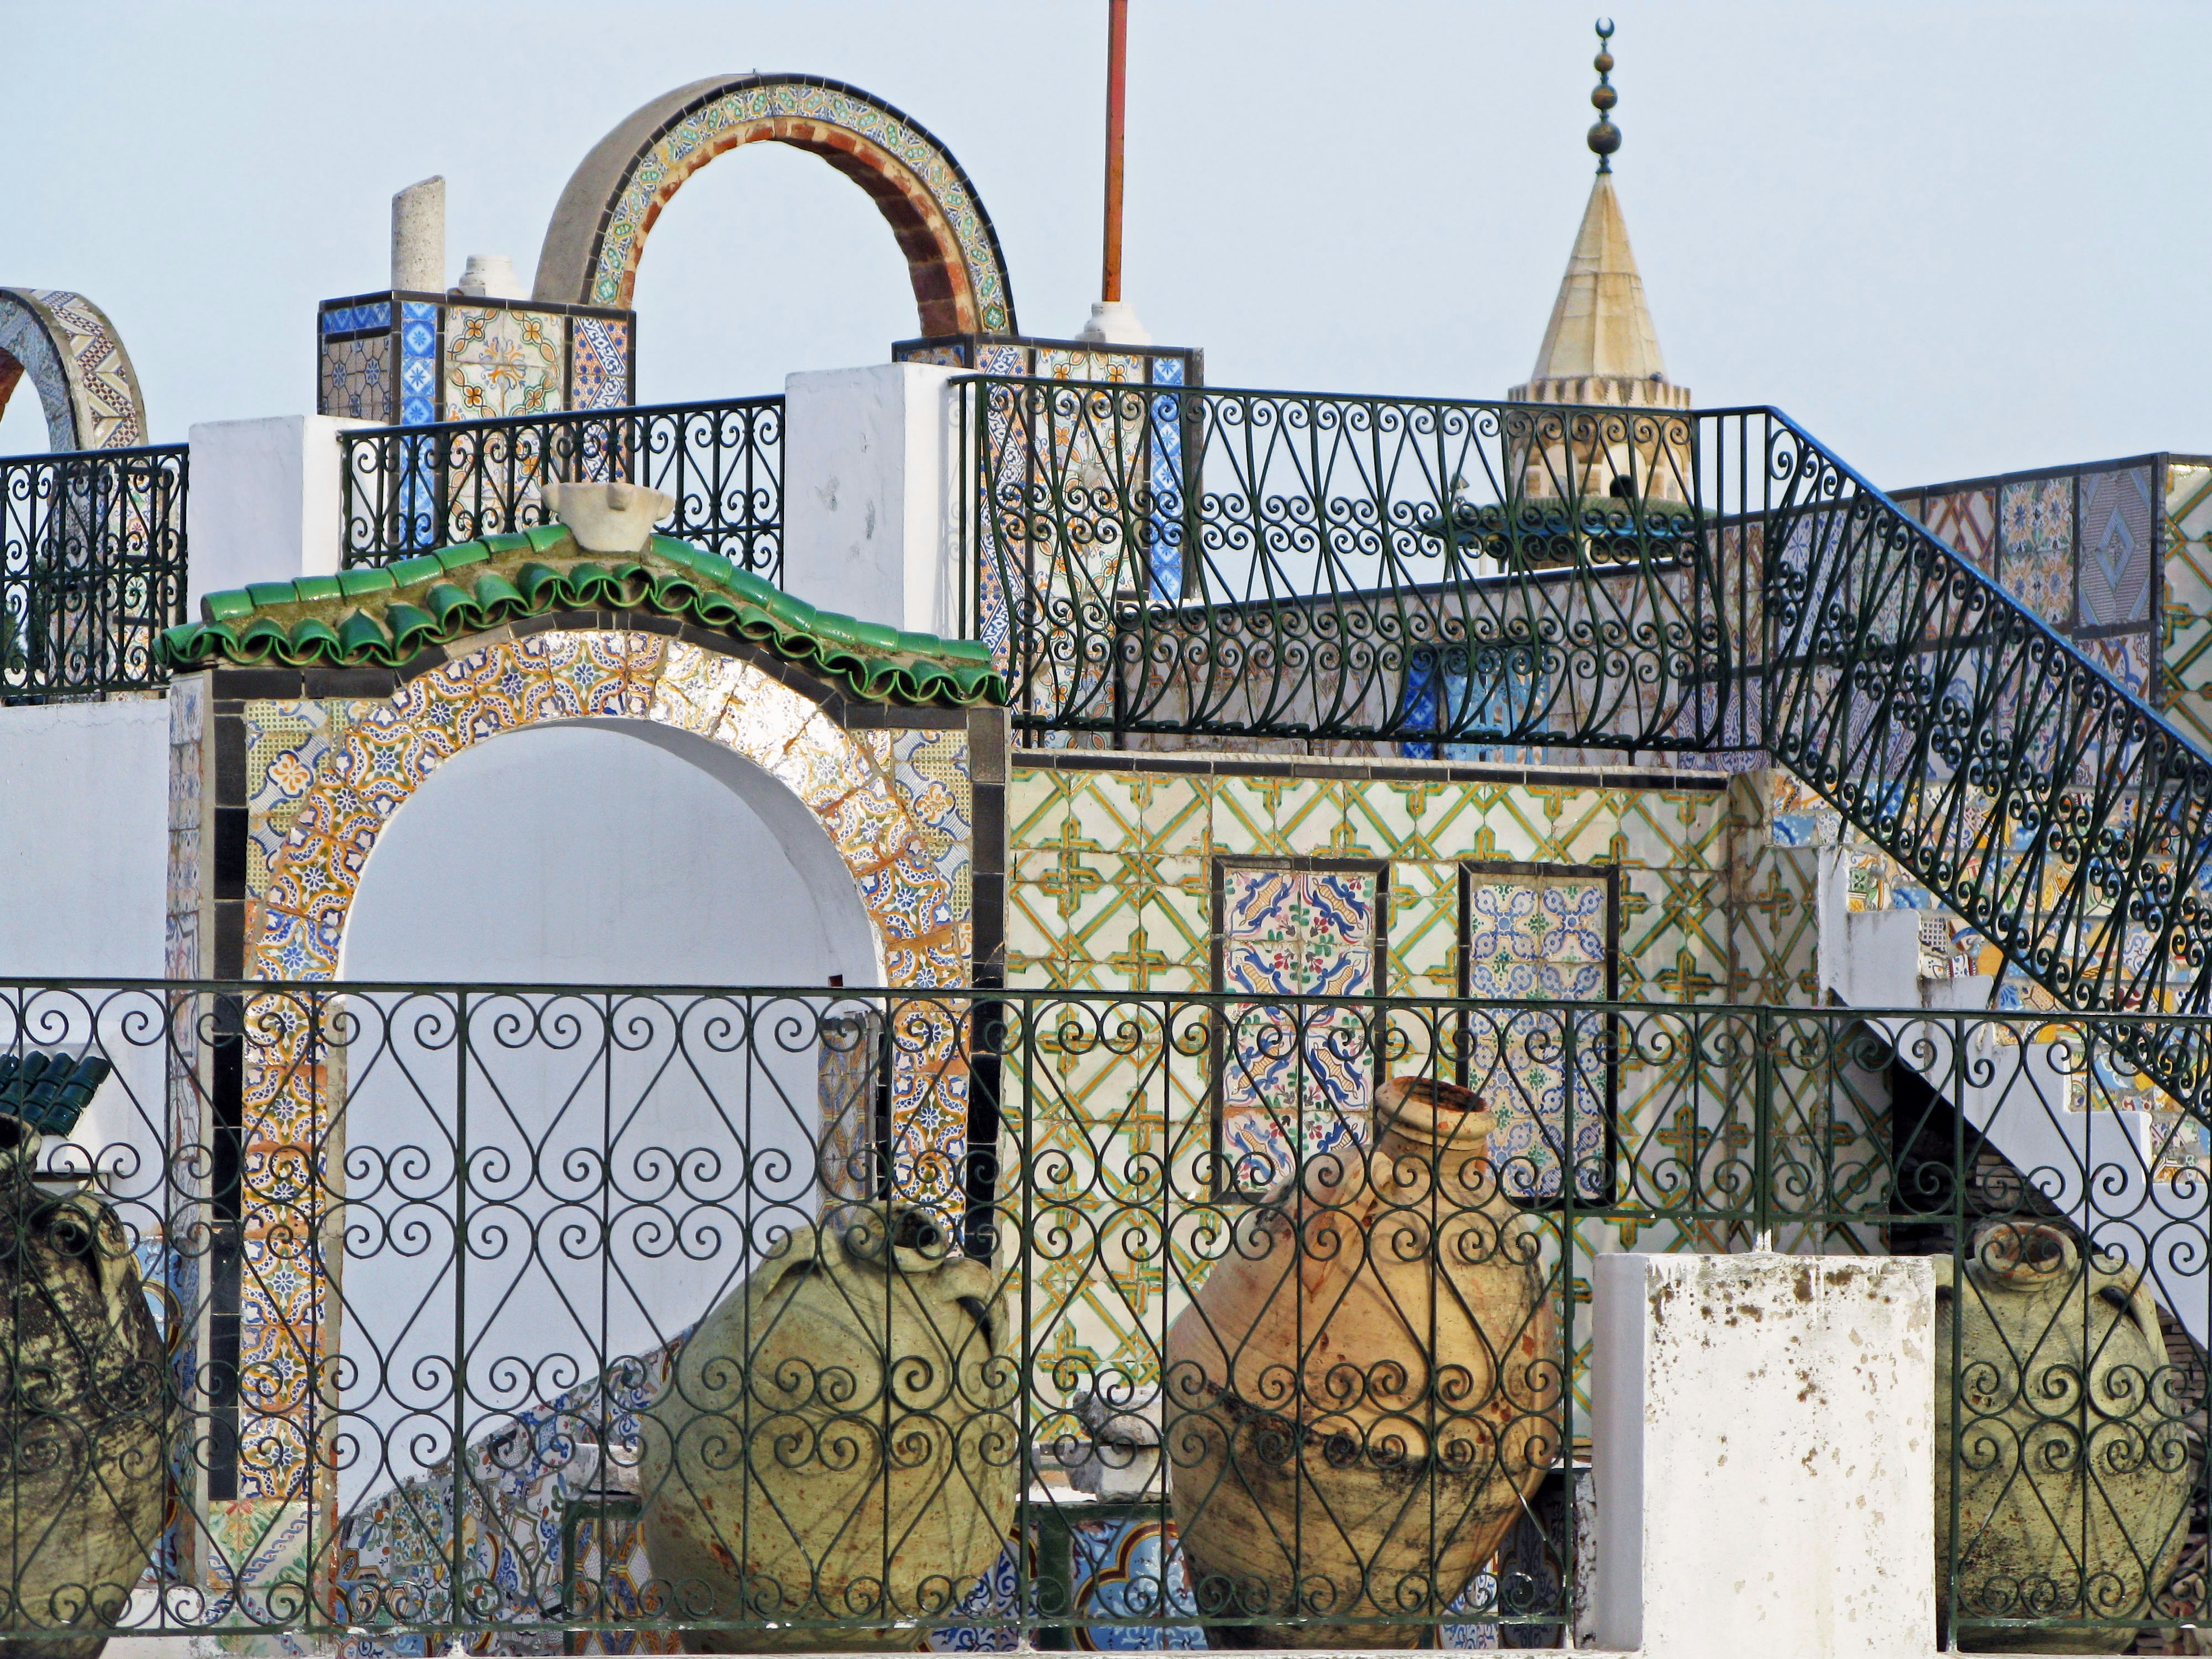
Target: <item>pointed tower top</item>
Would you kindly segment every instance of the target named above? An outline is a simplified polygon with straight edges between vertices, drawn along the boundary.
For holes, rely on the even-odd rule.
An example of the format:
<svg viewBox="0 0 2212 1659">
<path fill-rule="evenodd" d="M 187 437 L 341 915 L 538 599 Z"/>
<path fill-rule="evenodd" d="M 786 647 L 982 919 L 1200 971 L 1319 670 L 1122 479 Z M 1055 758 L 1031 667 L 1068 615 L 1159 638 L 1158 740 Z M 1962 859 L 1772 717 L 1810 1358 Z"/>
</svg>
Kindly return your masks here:
<svg viewBox="0 0 2212 1659">
<path fill-rule="evenodd" d="M 1599 112 L 1599 119 L 1589 130 L 1585 138 L 1589 147 L 1599 158 L 1597 170 L 1601 174 L 1611 173 L 1611 156 L 1620 149 L 1622 135 L 1612 121 L 1610 112 L 1618 101 L 1618 94 L 1609 83 L 1609 74 L 1615 63 L 1608 49 L 1614 26 L 1611 19 L 1601 20 L 1595 26 L 1601 46 L 1592 63 L 1601 79 L 1590 94 L 1590 102 Z"/>
<path fill-rule="evenodd" d="M 1620 148 L 1620 134 L 1609 118 L 1617 96 L 1606 78 L 1614 64 L 1609 51 L 1601 48 L 1595 61 L 1601 79 L 1591 97 L 1601 117 L 1588 133 L 1588 146 L 1601 158 L 1596 177 L 1529 382 L 1509 392 L 1511 401 L 1687 409 L 1691 394 L 1667 380 L 1663 360 L 1612 178 L 1609 157 Z M 1613 32 L 1610 21 L 1596 26 L 1602 47 Z"/>
</svg>

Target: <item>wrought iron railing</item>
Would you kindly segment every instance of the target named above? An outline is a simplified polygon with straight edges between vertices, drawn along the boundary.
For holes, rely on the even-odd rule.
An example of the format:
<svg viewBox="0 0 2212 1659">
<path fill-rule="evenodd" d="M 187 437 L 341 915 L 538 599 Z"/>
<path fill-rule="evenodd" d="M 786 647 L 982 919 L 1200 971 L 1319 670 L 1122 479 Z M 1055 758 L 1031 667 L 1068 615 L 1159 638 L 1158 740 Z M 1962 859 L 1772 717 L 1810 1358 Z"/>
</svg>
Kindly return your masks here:
<svg viewBox="0 0 2212 1659">
<path fill-rule="evenodd" d="M 751 1646 L 1115 1645 L 1269 1643 L 1287 1623 L 1310 1644 L 1547 1645 L 1581 1622 L 1588 1577 L 1586 1442 L 1593 1335 L 1582 1301 L 1595 1252 L 1616 1249 L 1925 1254 L 1939 1258 L 1937 1614 L 1966 1646 L 2106 1644 L 2203 1620 L 2207 1141 L 2195 1119 L 2146 1106 L 2103 1032 L 2063 1018 L 1639 1005 L 1335 1001 L 994 991 L 981 994 L 158 984 L 0 988 L 0 1179 L 8 1375 L 42 1381 L 0 1398 L 8 1635 L 49 1627 L 338 1637 L 363 1646 L 544 1644 L 558 1631 Z M 1273 1221 L 1295 1177 L 1303 1221 Z"/>
<path fill-rule="evenodd" d="M 783 397 L 777 395 L 687 404 L 666 404 L 348 431 L 339 435 L 343 461 L 343 562 L 349 566 L 380 564 L 434 548 L 526 528 L 544 520 L 541 485 L 552 481 L 618 481 L 643 484 L 673 495 L 676 506 L 659 528 L 780 584 L 781 575 Z"/>
<path fill-rule="evenodd" d="M 188 457 L 185 445 L 52 453 L 0 459 L 0 701 L 46 701 L 151 689 L 167 682 L 152 655 L 159 632 L 184 620 L 187 577 L 185 522 Z"/>
<path fill-rule="evenodd" d="M 2048 624 L 1908 517 L 1788 418 L 1769 409 L 1672 413 L 974 378 L 964 380 L 971 628 L 1006 664 L 1024 737 L 1297 738 L 1391 744 L 1419 755 L 1497 744 L 1607 750 L 1768 750 L 2067 1007 L 2212 1012 L 2212 763 Z M 2141 1066 L 2185 1103 L 2212 1091 L 2212 1060 L 2189 1026 L 2130 1028 Z"/>
</svg>

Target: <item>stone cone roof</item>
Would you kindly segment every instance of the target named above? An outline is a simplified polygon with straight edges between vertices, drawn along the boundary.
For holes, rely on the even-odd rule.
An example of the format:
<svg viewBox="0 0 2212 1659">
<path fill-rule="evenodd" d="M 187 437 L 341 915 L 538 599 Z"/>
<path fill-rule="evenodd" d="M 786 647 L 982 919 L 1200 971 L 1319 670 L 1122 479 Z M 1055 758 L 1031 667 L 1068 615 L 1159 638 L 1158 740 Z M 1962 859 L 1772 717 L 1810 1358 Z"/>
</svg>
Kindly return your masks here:
<svg viewBox="0 0 2212 1659">
<path fill-rule="evenodd" d="M 1664 362 L 1610 173 L 1600 173 L 1593 187 L 1530 380 L 1508 394 L 1516 402 L 1620 404 L 1665 408 L 1688 408 L 1689 392 L 1666 380 Z"/>
</svg>

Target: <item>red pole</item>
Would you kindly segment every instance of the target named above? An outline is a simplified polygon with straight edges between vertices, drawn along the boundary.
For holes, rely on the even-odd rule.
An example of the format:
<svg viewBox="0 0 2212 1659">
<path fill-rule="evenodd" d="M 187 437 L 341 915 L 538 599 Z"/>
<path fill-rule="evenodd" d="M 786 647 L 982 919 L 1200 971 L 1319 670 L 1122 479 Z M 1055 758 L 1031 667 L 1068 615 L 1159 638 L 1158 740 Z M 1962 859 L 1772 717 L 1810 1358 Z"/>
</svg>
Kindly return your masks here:
<svg viewBox="0 0 2212 1659">
<path fill-rule="evenodd" d="M 1101 298 L 1111 303 L 1121 298 L 1121 231 L 1123 194 L 1123 147 L 1125 117 L 1127 0 L 1109 0 L 1109 55 L 1107 95 L 1107 114 L 1104 242 Z"/>
</svg>

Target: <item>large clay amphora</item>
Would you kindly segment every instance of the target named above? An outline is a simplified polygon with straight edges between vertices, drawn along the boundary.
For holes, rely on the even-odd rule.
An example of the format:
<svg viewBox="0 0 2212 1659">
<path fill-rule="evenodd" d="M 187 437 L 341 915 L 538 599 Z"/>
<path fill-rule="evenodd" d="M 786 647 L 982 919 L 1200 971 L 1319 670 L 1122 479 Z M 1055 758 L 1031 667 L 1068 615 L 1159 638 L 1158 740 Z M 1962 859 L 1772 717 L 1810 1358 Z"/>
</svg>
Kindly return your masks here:
<svg viewBox="0 0 2212 1659">
<path fill-rule="evenodd" d="M 952 1250 L 947 1227 L 918 1210 L 856 1203 L 838 1206 L 817 1226 L 797 1225 L 696 1329 L 644 1419 L 642 1534 L 661 1613 L 695 1626 L 683 1638 L 693 1651 L 878 1650 L 916 1647 L 994 1565 L 1013 1529 L 1021 1458 L 1013 1317 L 1000 1273 Z"/>
<path fill-rule="evenodd" d="M 1165 1449 L 1175 1514 L 1201 1614 L 1266 1623 L 1218 1626 L 1209 1633 L 1218 1644 L 1273 1646 L 1409 1646 L 1423 1640 L 1489 1560 L 1560 1449 L 1563 1358 L 1534 1229 L 1503 1193 L 1484 1149 L 1494 1120 L 1468 1090 L 1425 1079 L 1395 1079 L 1377 1091 L 1375 1145 L 1308 1158 L 1295 1181 L 1241 1217 L 1193 1302 L 1170 1328 L 1165 1346 Z"/>
<path fill-rule="evenodd" d="M 149 1307 L 129 1240 L 112 1211 L 91 1192 L 33 1180 L 40 1134 L 20 1115 L 27 1088 L 53 1127 L 65 1128 L 107 1070 L 106 1063 L 36 1055 L 0 1060 L 0 1592 L 5 1593 L 0 1650 L 10 1659 L 94 1659 L 106 1638 L 69 1634 L 70 1628 L 115 1624 L 157 1548 L 169 1492 L 166 1457 L 172 1395 L 164 1345 Z"/>
<path fill-rule="evenodd" d="M 2187 1537 L 2186 1512 L 2196 1471 L 2148 1274 L 2094 1253 L 2085 1261 L 2073 1236 L 2044 1223 L 1997 1222 L 1984 1228 L 1962 1276 L 1948 1257 L 1936 1258 L 1936 1577 L 1940 1619 L 1948 1619 L 1955 1585 L 1960 1649 L 1997 1651 L 2124 1652 L 2136 1639 L 2133 1626 L 2044 1631 L 1995 1620 L 2149 1620 L 2152 1598 L 2164 1589 Z M 1956 1486 L 1956 1563 L 1952 1507 Z"/>
</svg>

